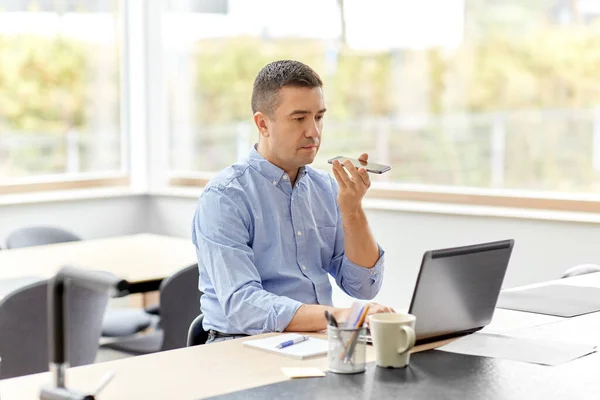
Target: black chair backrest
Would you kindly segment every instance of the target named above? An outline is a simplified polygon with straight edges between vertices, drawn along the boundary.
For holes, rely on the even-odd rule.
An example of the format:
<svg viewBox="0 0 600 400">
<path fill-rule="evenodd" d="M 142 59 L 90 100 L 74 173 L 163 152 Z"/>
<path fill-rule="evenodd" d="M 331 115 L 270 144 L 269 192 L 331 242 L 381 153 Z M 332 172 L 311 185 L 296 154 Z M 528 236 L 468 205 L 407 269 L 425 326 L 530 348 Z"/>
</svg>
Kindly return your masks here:
<svg viewBox="0 0 600 400">
<path fill-rule="evenodd" d="M 82 240 L 81 238 L 74 234 L 64 229 L 50 226 L 34 226 L 19 229 L 9 234 L 5 241 L 7 249 L 21 248 L 26 247 L 52 244 Z"/>
<path fill-rule="evenodd" d="M 208 339 L 208 332 L 204 330 L 203 325 L 202 327 L 204 315 L 203 314 L 199 314 L 190 325 L 188 333 L 187 346 L 193 346 L 205 344 Z"/>
<path fill-rule="evenodd" d="M 162 346 L 162 350 L 169 350 L 179 348 L 186 347 L 188 329 L 191 323 L 198 314 L 200 307 L 200 298 L 202 294 L 198 288 L 198 279 L 199 273 L 197 263 L 178 272 L 167 278 L 161 283 L 160 292 L 160 321 L 164 334 Z"/>
<path fill-rule="evenodd" d="M 17 289 L 9 294 L 0 301 L 0 355 L 2 362 L 0 369 L 0 378 L 7 378 L 48 371 L 49 360 L 48 349 L 48 281 L 41 281 Z M 72 284 L 66 286 L 67 312 L 67 358 L 71 367 L 90 364 L 95 361 L 104 313 L 108 302 L 108 294 L 99 292 Z"/>
</svg>

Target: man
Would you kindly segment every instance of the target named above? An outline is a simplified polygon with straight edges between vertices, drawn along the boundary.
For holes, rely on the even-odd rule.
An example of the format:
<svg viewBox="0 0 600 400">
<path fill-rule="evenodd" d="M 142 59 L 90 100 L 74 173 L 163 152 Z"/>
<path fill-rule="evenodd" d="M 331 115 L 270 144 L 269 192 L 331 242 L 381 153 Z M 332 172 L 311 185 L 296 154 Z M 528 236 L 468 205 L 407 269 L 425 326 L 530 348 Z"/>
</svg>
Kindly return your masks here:
<svg viewBox="0 0 600 400">
<path fill-rule="evenodd" d="M 200 273 L 199 288 L 204 294 L 201 300 L 204 329 L 209 331 L 209 342 L 272 331 L 318 331 L 326 328 L 325 310 L 331 312 L 338 321 L 344 321 L 350 309 L 332 308 L 332 291 L 328 275 L 349 295 L 364 299 L 372 299 L 380 289 L 384 265 L 382 251 L 371 234 L 361 201 L 371 183 L 364 168 L 357 169 L 349 162 L 332 164 L 334 179 L 326 172 L 313 169 L 307 166 L 313 162 L 320 146 L 325 108 L 321 79 L 311 68 L 297 61 L 284 60 L 270 63 L 260 71 L 254 82 L 251 104 L 260 139 L 246 160 L 225 169 L 208 183 L 199 200 L 193 223 L 193 241 L 196 247 Z M 369 313 L 388 312 L 394 310 L 373 303 Z M 367 160 L 367 155 L 363 154 L 360 159 Z"/>
</svg>

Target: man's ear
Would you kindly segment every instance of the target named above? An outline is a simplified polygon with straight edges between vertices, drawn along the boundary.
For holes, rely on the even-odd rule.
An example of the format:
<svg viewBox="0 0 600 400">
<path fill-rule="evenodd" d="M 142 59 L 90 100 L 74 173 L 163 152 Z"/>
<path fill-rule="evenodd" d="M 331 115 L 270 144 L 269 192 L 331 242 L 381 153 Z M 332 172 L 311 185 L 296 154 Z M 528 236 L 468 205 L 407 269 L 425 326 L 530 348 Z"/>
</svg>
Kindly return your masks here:
<svg viewBox="0 0 600 400">
<path fill-rule="evenodd" d="M 255 123 L 255 124 L 258 129 L 261 136 L 265 137 L 269 137 L 270 135 L 269 131 L 268 126 L 270 122 L 269 118 L 263 113 L 259 111 L 258 111 L 254 114 L 253 119 Z"/>
</svg>

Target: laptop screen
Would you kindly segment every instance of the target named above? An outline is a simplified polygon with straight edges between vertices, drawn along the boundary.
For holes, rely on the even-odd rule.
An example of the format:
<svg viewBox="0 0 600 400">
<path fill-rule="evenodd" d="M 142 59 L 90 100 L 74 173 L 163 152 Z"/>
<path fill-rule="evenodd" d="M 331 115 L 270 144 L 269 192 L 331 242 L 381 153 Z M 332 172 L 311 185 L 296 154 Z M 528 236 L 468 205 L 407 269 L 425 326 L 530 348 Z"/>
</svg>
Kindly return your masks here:
<svg viewBox="0 0 600 400">
<path fill-rule="evenodd" d="M 513 240 L 500 241 L 447 249 L 428 251 L 424 255 L 415 288 L 409 312 L 416 316 L 416 335 L 419 343 L 437 340 L 475 331 L 490 323 L 502 285 L 514 244 Z"/>
</svg>

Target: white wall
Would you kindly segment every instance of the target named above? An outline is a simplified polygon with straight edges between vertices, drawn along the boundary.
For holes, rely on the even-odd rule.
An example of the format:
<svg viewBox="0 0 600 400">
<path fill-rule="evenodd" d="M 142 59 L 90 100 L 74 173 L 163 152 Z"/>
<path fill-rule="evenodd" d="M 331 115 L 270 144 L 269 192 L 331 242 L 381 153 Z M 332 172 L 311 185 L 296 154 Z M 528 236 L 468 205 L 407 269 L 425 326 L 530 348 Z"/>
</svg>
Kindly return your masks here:
<svg viewBox="0 0 600 400">
<path fill-rule="evenodd" d="M 511 287 L 539 281 L 558 278 L 565 269 L 574 264 L 592 262 L 600 263 L 600 227 L 596 224 L 473 216 L 451 215 L 411 212 L 389 211 L 371 209 L 367 212 L 372 231 L 386 252 L 386 268 L 384 284 L 376 300 L 381 303 L 399 307 L 408 307 L 423 253 L 427 250 L 511 238 L 516 240 L 504 286 Z M 187 238 L 191 236 L 191 222 L 197 199 L 162 196 L 153 196 L 150 200 L 150 208 L 153 213 L 152 232 Z M 337 305 L 348 304 L 348 298 L 338 290 L 333 298 Z"/>
<path fill-rule="evenodd" d="M 25 226 L 36 225 L 55 225 L 70 230 L 85 239 L 89 239 L 145 232 L 149 231 L 151 215 L 148 209 L 148 200 L 146 196 L 140 195 L 133 195 L 109 198 L 83 199 L 37 203 L 5 205 L 0 206 L 0 244 L 4 245 L 4 239 L 11 231 Z"/>
<path fill-rule="evenodd" d="M 152 211 L 152 222 L 151 229 L 153 233 L 191 239 L 192 221 L 197 202 L 197 199 L 188 197 L 182 197 L 153 195 L 149 197 L 149 207 Z"/>
<path fill-rule="evenodd" d="M 425 250 L 503 239 L 513 238 L 516 242 L 508 272 L 505 281 L 505 288 L 559 277 L 564 270 L 574 264 L 592 262 L 600 263 L 600 226 L 595 224 L 474 216 L 450 215 L 416 212 L 369 209 L 367 213 L 374 234 L 386 252 L 386 268 L 384 284 L 376 301 L 402 308 L 408 305 L 422 256 Z M 185 238 L 191 238 L 191 223 L 197 200 L 190 197 L 132 195 L 123 197 L 0 206 L 0 239 L 15 228 L 31 224 L 55 224 L 71 230 L 85 238 L 95 238 L 149 232 Z M 340 305 L 348 304 L 349 299 L 337 289 L 333 300 Z"/>
</svg>

